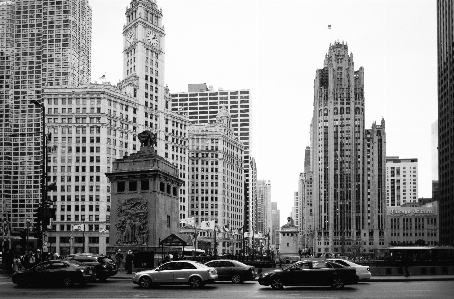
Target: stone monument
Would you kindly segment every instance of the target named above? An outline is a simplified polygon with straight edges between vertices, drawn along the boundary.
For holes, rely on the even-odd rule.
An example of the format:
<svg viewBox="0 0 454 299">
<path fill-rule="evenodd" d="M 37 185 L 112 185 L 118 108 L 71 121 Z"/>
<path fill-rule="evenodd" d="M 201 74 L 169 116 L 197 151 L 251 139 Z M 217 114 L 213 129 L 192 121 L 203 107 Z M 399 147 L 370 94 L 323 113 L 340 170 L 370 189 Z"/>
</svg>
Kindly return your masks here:
<svg viewBox="0 0 454 299">
<path fill-rule="evenodd" d="M 178 231 L 179 223 L 179 187 L 184 183 L 179 177 L 178 168 L 157 154 L 153 146 L 157 145 L 157 135 L 149 131 L 145 131 L 137 135 L 141 143 L 141 148 L 137 153 L 115 160 L 112 165 L 112 173 L 105 173 L 111 183 L 111 204 L 109 246 L 107 252 L 113 252 L 119 249 L 138 251 L 148 248 L 155 251 L 159 246 L 159 241 Z"/>
</svg>

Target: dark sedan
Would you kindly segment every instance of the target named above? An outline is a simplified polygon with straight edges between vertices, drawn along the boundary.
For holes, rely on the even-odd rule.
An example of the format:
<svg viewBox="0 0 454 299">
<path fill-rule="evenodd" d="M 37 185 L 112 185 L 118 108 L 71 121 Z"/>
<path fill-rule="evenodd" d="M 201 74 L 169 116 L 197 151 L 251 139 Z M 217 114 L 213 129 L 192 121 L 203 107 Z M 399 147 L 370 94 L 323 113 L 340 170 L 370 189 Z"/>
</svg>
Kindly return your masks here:
<svg viewBox="0 0 454 299">
<path fill-rule="evenodd" d="M 216 269 L 218 274 L 218 280 L 231 281 L 234 283 L 241 283 L 244 281 L 250 281 L 255 280 L 256 274 L 255 267 L 247 265 L 235 260 L 213 260 L 206 263 L 207 267 L 212 267 Z"/>
<path fill-rule="evenodd" d="M 20 288 L 29 285 L 62 285 L 66 287 L 69 287 L 76 283 L 83 285 L 93 277 L 91 273 L 89 273 L 89 268 L 83 268 L 76 266 L 64 261 L 54 260 L 43 262 L 38 264 L 32 268 L 16 272 L 13 274 L 12 279 L 13 283 L 16 283 Z"/>
<path fill-rule="evenodd" d="M 330 286 L 333 288 L 342 288 L 346 285 L 355 284 L 359 281 L 355 269 L 351 267 L 346 267 L 333 262 L 321 261 L 300 261 L 282 270 L 276 270 L 264 273 L 261 274 L 258 280 L 261 285 L 270 286 L 274 289 L 281 289 L 285 286 Z"/>
<path fill-rule="evenodd" d="M 104 281 L 108 278 L 117 274 L 118 270 L 114 262 L 110 259 L 105 256 L 101 255 L 78 254 L 68 256 L 65 260 L 70 261 L 76 261 L 85 265 L 92 266 L 95 273 L 97 280 Z"/>
</svg>

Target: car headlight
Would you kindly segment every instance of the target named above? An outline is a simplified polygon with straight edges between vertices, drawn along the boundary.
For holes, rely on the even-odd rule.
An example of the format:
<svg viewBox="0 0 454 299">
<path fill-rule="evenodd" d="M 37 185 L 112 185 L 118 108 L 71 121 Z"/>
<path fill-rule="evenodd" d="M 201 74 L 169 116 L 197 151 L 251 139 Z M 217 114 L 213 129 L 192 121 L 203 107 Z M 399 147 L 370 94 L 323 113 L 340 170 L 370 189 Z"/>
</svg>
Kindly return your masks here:
<svg viewBox="0 0 454 299">
<path fill-rule="evenodd" d="M 270 276 L 274 274 L 273 272 L 264 272 L 266 273 L 262 273 L 261 276 L 263 278 Z"/>
</svg>

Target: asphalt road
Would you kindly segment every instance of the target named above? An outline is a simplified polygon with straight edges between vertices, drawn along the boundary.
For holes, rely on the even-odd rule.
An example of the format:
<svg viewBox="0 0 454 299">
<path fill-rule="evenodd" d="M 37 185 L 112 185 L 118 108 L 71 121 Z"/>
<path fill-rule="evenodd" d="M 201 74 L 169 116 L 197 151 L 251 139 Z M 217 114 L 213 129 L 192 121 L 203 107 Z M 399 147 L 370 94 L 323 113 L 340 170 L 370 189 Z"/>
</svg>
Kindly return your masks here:
<svg viewBox="0 0 454 299">
<path fill-rule="evenodd" d="M 35 287 L 19 288 L 6 277 L 0 277 L 0 298 L 108 298 L 112 299 L 119 298 L 225 298 L 233 299 L 248 298 L 301 298 L 320 299 L 343 298 L 428 298 L 432 299 L 445 298 L 451 298 L 454 293 L 454 283 L 450 281 L 404 282 L 384 282 L 362 283 L 352 286 L 347 286 L 342 290 L 334 290 L 328 287 L 287 287 L 283 290 L 274 290 L 269 287 L 260 286 L 257 282 L 249 282 L 238 285 L 220 282 L 194 290 L 186 286 L 163 286 L 151 289 L 142 289 L 127 280 L 109 280 L 104 283 L 99 282 L 91 283 L 84 287 L 76 286 L 70 288 L 50 287 Z"/>
</svg>

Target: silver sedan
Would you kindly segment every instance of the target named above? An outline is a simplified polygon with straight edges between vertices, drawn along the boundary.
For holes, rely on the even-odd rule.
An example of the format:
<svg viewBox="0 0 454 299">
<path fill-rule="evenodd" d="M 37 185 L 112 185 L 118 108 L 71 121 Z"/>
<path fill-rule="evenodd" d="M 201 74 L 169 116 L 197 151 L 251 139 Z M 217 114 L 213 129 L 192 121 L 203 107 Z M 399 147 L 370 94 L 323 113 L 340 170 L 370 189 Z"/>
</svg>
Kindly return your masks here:
<svg viewBox="0 0 454 299">
<path fill-rule="evenodd" d="M 188 260 L 182 260 L 180 261 L 176 261 L 168 262 L 152 270 L 147 270 L 136 273 L 133 278 L 133 282 L 143 288 L 148 288 L 154 285 L 169 284 L 186 284 L 193 288 L 197 288 L 202 287 L 206 284 L 213 283 L 219 278 L 215 268 L 209 267 L 197 262 Z"/>
</svg>

